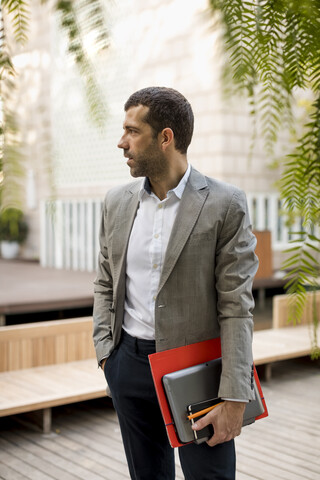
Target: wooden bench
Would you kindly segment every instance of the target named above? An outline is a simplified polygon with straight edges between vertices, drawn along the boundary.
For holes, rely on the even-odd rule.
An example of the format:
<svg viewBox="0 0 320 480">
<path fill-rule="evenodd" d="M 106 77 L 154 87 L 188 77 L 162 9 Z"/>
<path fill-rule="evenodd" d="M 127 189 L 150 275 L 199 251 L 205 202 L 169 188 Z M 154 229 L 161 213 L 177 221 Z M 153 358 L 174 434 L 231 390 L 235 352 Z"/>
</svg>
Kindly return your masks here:
<svg viewBox="0 0 320 480">
<path fill-rule="evenodd" d="M 102 371 L 98 369 L 92 340 L 92 317 L 42 322 L 0 327 L 0 417 L 34 411 L 40 411 L 43 431 L 47 433 L 51 431 L 51 408 L 57 406 L 106 396 L 106 383 Z"/>
<path fill-rule="evenodd" d="M 268 381 L 271 377 L 271 367 L 274 362 L 289 359 L 310 355 L 312 350 L 314 334 L 312 321 L 313 309 L 313 303 L 316 302 L 316 312 L 319 324 L 320 322 L 320 290 L 315 293 L 308 293 L 305 307 L 301 321 L 297 326 L 289 322 L 289 299 L 288 295 L 278 295 L 273 297 L 272 328 L 254 332 L 253 339 L 253 355 L 256 366 L 265 365 L 265 377 Z M 318 326 L 317 334 L 320 339 L 320 327 Z"/>
<path fill-rule="evenodd" d="M 48 433 L 51 429 L 51 408 L 57 406 L 106 396 L 106 385 L 104 375 L 97 367 L 92 339 L 92 317 L 43 322 L 0 327 L 0 417 L 22 413 L 40 411 L 43 431 Z M 256 366 L 266 365 L 266 379 L 271 377 L 271 364 L 277 361 L 310 355 L 312 343 L 312 328 L 308 323 L 311 315 L 313 296 L 309 293 L 302 325 L 294 326 L 287 324 L 288 314 L 288 296 L 280 295 L 273 298 L 273 328 L 255 332 L 253 339 L 253 353 Z M 316 297 L 318 317 L 320 321 L 320 292 L 316 292 Z M 320 338 L 320 327 L 317 336 Z"/>
</svg>

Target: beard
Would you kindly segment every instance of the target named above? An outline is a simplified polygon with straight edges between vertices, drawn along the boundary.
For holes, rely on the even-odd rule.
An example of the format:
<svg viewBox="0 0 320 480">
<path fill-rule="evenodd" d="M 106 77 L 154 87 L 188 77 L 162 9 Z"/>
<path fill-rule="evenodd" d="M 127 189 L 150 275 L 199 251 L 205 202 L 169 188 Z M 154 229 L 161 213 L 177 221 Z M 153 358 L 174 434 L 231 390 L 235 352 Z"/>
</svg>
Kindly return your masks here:
<svg viewBox="0 0 320 480">
<path fill-rule="evenodd" d="M 154 142 L 146 148 L 143 152 L 135 154 L 131 153 L 129 150 L 125 152 L 125 156 L 131 160 L 128 161 L 128 165 L 130 168 L 130 172 L 133 177 L 146 177 L 155 179 L 165 177 L 168 171 L 168 164 L 166 159 L 163 153 L 159 149 L 158 144 Z"/>
</svg>

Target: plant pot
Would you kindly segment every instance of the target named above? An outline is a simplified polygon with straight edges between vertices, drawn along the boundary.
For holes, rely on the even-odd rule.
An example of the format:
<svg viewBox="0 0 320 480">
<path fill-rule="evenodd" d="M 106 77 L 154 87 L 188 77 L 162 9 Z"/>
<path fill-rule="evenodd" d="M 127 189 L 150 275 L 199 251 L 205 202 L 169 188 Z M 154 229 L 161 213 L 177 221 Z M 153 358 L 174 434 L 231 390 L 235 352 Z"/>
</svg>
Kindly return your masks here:
<svg viewBox="0 0 320 480">
<path fill-rule="evenodd" d="M 17 258 L 17 257 L 19 253 L 20 247 L 18 242 L 14 242 L 2 241 L 1 244 L 1 254 L 2 258 L 7 259 L 12 259 Z"/>
</svg>

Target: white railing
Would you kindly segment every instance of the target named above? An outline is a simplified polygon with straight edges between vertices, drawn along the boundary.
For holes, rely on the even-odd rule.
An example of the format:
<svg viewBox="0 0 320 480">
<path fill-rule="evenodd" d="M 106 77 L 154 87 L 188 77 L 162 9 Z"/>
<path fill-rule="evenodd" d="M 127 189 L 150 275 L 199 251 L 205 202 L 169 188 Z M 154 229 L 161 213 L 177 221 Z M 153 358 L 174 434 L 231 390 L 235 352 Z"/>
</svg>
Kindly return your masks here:
<svg viewBox="0 0 320 480">
<path fill-rule="evenodd" d="M 258 231 L 265 230 L 271 231 L 272 245 L 272 250 L 280 250 L 286 248 L 290 239 L 289 234 L 289 230 L 286 224 L 286 219 L 282 214 L 282 203 L 277 193 L 267 194 L 264 193 L 258 194 L 251 193 L 247 195 L 248 206 L 253 229 Z"/>
<path fill-rule="evenodd" d="M 88 271 L 95 271 L 99 247 L 98 237 L 101 215 L 102 199 L 85 199 L 75 200 L 58 200 L 54 202 L 42 202 L 41 207 L 41 245 L 40 260 L 42 266 Z M 291 238 L 285 217 L 282 213 L 282 205 L 277 194 L 257 194 L 249 193 L 247 197 L 250 214 L 254 230 L 271 230 L 272 250 L 285 250 Z M 299 221 L 291 230 L 298 231 L 302 229 Z"/>
<path fill-rule="evenodd" d="M 250 216 L 254 230 L 267 230 L 271 231 L 272 250 L 277 251 L 282 251 L 289 247 L 289 242 L 295 238 L 290 232 L 296 232 L 303 231 L 302 219 L 297 218 L 294 223 L 288 226 L 288 217 L 284 214 L 283 203 L 278 194 L 274 193 L 268 194 L 264 193 L 258 194 L 251 193 L 247 195 L 248 205 Z"/>
<path fill-rule="evenodd" d="M 70 270 L 96 271 L 97 259 L 99 248 L 99 230 L 101 218 L 102 205 L 103 201 L 100 199 L 83 199 L 81 200 L 58 200 L 54 202 L 41 202 L 41 212 L 40 229 L 41 233 L 40 252 L 40 262 L 42 266 L 49 267 L 62 268 Z"/>
</svg>

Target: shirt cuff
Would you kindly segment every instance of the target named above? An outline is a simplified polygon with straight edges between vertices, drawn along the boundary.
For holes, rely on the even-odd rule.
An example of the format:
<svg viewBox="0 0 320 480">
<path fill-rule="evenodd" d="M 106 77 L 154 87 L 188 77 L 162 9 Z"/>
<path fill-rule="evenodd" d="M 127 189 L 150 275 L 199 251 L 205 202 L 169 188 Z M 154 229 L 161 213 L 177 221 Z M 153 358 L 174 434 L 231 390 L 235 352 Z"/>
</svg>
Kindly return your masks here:
<svg viewBox="0 0 320 480">
<path fill-rule="evenodd" d="M 249 400 L 247 399 L 242 399 L 226 398 L 222 398 L 222 400 L 226 401 L 241 402 L 245 403 L 249 403 Z"/>
</svg>

